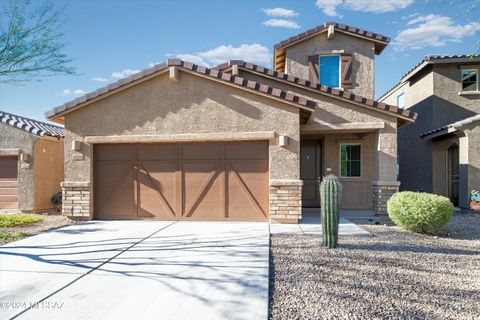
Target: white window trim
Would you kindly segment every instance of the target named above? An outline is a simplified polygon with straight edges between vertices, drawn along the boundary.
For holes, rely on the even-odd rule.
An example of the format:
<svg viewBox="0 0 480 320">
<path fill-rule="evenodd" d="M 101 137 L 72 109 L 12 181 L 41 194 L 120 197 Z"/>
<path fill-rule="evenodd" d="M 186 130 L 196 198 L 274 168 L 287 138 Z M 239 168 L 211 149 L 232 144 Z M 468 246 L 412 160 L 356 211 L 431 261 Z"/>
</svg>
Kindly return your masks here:
<svg viewBox="0 0 480 320">
<path fill-rule="evenodd" d="M 339 177 L 343 179 L 352 179 L 354 180 L 363 179 L 363 165 L 364 161 L 363 156 L 363 147 L 362 143 L 357 143 L 351 142 L 353 143 L 340 143 L 339 146 L 339 173 Z M 351 145 L 359 145 L 360 147 L 360 175 L 358 176 L 343 176 L 342 173 L 341 167 L 342 163 L 341 154 L 342 146 L 349 146 Z"/>
<path fill-rule="evenodd" d="M 460 81 L 461 89 L 460 93 L 463 94 L 478 94 L 480 91 L 480 78 L 479 80 L 480 73 L 480 69 L 474 68 L 461 68 L 460 71 Z M 476 90 L 473 90 L 467 91 L 463 89 L 462 72 L 464 71 L 475 71 L 476 73 Z"/>
<path fill-rule="evenodd" d="M 338 56 L 339 60 L 338 66 L 339 74 L 339 83 L 338 81 L 339 86 L 337 87 L 331 87 L 333 88 L 342 89 L 342 75 L 341 64 L 342 66 L 341 58 L 341 54 L 319 54 L 318 64 L 319 68 L 318 73 L 318 83 L 322 84 L 321 83 L 320 64 L 320 60 L 322 57 L 333 56 Z"/>
</svg>

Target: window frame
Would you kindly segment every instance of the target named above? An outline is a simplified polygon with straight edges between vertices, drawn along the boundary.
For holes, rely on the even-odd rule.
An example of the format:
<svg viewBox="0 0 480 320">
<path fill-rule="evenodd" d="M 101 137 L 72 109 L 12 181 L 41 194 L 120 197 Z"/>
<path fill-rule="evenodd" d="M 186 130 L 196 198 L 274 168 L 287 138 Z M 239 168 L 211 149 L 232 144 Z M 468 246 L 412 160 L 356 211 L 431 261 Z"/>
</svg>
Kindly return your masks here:
<svg viewBox="0 0 480 320">
<path fill-rule="evenodd" d="M 402 108 L 402 109 L 405 108 L 405 92 L 402 92 L 398 94 L 396 98 L 397 107 Z M 399 98 L 402 97 L 403 97 L 403 106 L 400 106 L 399 102 Z"/>
<path fill-rule="evenodd" d="M 338 86 L 336 87 L 330 87 L 333 88 L 342 89 L 342 72 L 341 67 L 342 63 L 341 58 L 341 54 L 333 53 L 331 54 L 322 54 L 318 55 L 318 82 L 321 86 L 322 85 L 321 80 L 321 70 L 320 65 L 321 65 L 320 61 L 322 57 L 327 57 L 334 56 L 338 57 Z"/>
<path fill-rule="evenodd" d="M 339 146 L 339 177 L 343 179 L 363 179 L 363 162 L 364 164 L 363 155 L 363 144 L 359 142 L 346 142 L 344 143 L 340 143 Z M 342 146 L 360 146 L 360 160 L 359 158 L 360 166 L 360 175 L 358 176 L 346 176 L 342 175 L 342 160 L 341 156 L 342 152 Z"/>
<path fill-rule="evenodd" d="M 473 93 L 480 92 L 480 81 L 479 77 L 480 73 L 480 69 L 476 68 L 461 68 L 460 71 L 460 84 L 461 88 L 460 92 L 463 93 Z M 476 86 L 475 90 L 464 90 L 463 85 L 462 72 L 464 71 L 474 71 L 476 74 Z"/>
</svg>

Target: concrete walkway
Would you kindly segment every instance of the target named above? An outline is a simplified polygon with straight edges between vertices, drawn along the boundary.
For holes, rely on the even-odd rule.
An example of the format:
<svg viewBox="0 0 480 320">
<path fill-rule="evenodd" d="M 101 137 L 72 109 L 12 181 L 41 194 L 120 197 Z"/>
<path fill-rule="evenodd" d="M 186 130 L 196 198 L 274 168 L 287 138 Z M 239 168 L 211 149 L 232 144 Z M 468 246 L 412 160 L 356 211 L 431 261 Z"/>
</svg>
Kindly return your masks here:
<svg viewBox="0 0 480 320">
<path fill-rule="evenodd" d="M 270 234 L 293 234 L 302 235 L 307 234 L 322 235 L 322 228 L 320 216 L 320 208 L 314 209 L 307 209 L 302 213 L 303 219 L 297 224 L 288 224 L 270 223 Z M 339 236 L 364 236 L 369 237 L 373 236 L 371 233 L 346 219 L 341 216 L 349 216 L 356 217 L 355 213 L 345 213 L 341 212 L 340 217 L 339 232 Z M 369 217 L 367 213 L 362 212 L 356 215 L 361 216 Z"/>
<path fill-rule="evenodd" d="M 212 319 L 267 319 L 268 307 L 268 284 L 269 238 L 267 223 L 126 221 L 92 221 L 62 228 L 25 239 L 0 247 L 0 319 Z"/>
</svg>

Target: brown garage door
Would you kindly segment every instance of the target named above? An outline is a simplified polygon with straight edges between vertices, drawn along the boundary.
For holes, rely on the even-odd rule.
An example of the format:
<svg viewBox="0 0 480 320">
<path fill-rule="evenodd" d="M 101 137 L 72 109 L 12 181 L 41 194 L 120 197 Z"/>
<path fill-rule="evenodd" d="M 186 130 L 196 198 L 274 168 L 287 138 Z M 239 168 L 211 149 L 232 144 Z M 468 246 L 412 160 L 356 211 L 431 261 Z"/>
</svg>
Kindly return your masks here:
<svg viewBox="0 0 480 320">
<path fill-rule="evenodd" d="M 253 141 L 251 142 L 157 144 L 115 144 L 95 146 L 95 196 L 94 200 L 96 217 L 108 219 L 145 219 L 180 220 L 266 220 L 268 216 L 268 141 Z"/>
<path fill-rule="evenodd" d="M 18 209 L 18 190 L 17 157 L 0 157 L 0 209 Z"/>
</svg>

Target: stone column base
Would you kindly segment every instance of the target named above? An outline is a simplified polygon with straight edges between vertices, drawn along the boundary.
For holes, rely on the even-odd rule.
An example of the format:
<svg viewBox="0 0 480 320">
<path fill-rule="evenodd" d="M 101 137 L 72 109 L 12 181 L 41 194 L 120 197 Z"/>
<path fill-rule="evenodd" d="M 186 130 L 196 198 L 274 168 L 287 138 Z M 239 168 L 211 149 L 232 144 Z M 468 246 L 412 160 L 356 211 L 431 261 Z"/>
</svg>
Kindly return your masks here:
<svg viewBox="0 0 480 320">
<path fill-rule="evenodd" d="M 66 216 L 73 219 L 89 220 L 92 219 L 91 200 L 91 188 L 89 182 L 61 182 L 62 192 L 62 215 Z"/>
<path fill-rule="evenodd" d="M 298 223 L 298 220 L 302 218 L 302 204 L 301 197 L 303 181 L 301 180 L 270 180 L 269 197 L 269 208 L 270 220 L 285 223 Z"/>
<path fill-rule="evenodd" d="M 387 208 L 387 202 L 393 194 L 399 191 L 400 182 L 396 181 L 374 181 L 372 184 L 373 189 L 372 204 L 372 210 L 375 215 L 388 215 Z"/>
</svg>

